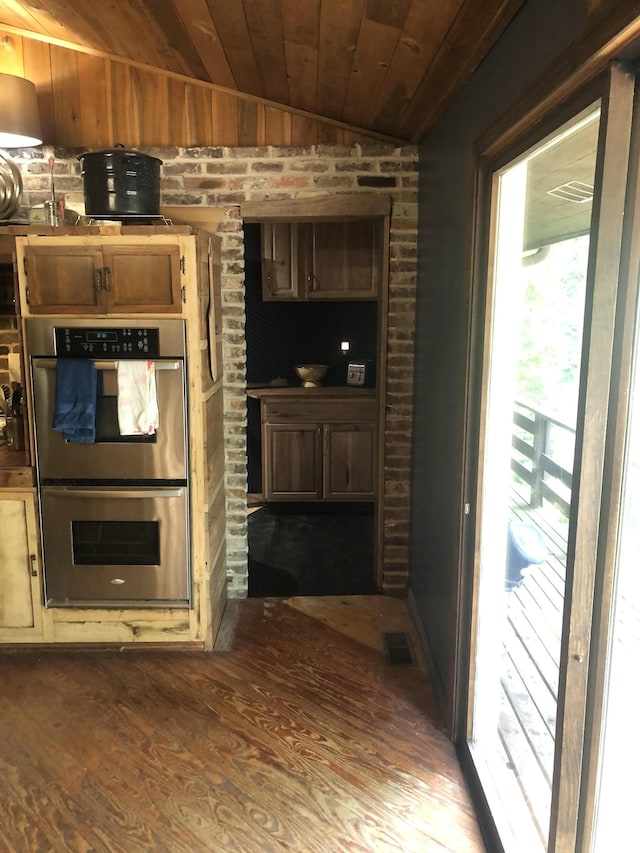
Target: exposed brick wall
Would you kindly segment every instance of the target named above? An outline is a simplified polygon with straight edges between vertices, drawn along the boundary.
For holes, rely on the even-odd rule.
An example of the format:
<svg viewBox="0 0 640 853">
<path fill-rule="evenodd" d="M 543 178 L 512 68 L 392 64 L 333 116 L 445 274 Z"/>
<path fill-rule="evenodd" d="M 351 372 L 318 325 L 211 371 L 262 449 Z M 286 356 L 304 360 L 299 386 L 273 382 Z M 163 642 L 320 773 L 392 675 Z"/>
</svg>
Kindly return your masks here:
<svg viewBox="0 0 640 853">
<path fill-rule="evenodd" d="M 232 598 L 246 595 L 247 575 L 245 340 L 243 235 L 239 207 L 244 200 L 261 200 L 357 191 L 389 194 L 392 199 L 388 333 L 388 373 L 386 390 L 385 468 L 383 508 L 385 533 L 383 591 L 392 594 L 405 594 L 408 577 L 409 499 L 413 377 L 414 327 L 417 262 L 418 179 L 416 147 L 378 144 L 363 146 L 313 146 L 309 148 L 173 148 L 148 150 L 162 160 L 162 203 L 174 205 L 199 205 L 226 209 L 218 230 L 223 242 L 223 347 L 225 394 L 225 427 L 229 589 Z M 26 204 L 40 204 L 47 196 L 49 181 L 47 160 L 50 148 L 25 152 L 16 158 L 23 174 Z M 82 213 L 82 185 L 76 151 L 55 150 L 56 190 L 66 195 L 67 207 Z"/>
</svg>

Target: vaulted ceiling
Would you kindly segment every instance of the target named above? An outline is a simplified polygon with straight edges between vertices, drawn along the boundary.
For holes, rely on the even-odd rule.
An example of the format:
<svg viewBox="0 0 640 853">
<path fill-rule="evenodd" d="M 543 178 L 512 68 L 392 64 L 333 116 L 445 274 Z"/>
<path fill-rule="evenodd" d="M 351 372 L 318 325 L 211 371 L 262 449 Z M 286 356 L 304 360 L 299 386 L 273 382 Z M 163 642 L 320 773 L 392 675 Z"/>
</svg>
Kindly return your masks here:
<svg viewBox="0 0 640 853">
<path fill-rule="evenodd" d="M 344 123 L 348 127 L 416 142 L 433 124 L 515 15 L 524 0 L 100 0 L 91 3 L 72 0 L 0 0 L 0 28 L 61 46 L 138 63 L 306 113 Z"/>
</svg>

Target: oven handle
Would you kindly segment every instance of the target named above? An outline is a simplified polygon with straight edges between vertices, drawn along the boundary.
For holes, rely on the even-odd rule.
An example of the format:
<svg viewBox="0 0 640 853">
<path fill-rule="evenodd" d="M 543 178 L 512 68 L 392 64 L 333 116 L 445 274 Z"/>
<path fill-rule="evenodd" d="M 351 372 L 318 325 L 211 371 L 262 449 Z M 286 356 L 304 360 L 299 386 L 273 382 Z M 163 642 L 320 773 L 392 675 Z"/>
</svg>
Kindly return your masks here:
<svg viewBox="0 0 640 853">
<path fill-rule="evenodd" d="M 48 486 L 42 488 L 51 496 L 62 496 L 74 498 L 99 498 L 118 499 L 133 498 L 137 499 L 174 498 L 181 497 L 183 493 L 183 488 L 137 489 L 123 489 L 117 486 L 112 489 L 102 488 L 89 488 L 69 486 L 65 487 Z"/>
<path fill-rule="evenodd" d="M 176 370 L 180 369 L 181 361 L 157 361 L 150 359 L 153 363 L 156 371 L 161 370 Z M 54 358 L 34 358 L 32 361 L 33 367 L 37 368 L 54 369 L 58 359 Z M 117 359 L 114 360 L 94 360 L 94 364 L 97 370 L 116 370 L 118 361 Z"/>
</svg>

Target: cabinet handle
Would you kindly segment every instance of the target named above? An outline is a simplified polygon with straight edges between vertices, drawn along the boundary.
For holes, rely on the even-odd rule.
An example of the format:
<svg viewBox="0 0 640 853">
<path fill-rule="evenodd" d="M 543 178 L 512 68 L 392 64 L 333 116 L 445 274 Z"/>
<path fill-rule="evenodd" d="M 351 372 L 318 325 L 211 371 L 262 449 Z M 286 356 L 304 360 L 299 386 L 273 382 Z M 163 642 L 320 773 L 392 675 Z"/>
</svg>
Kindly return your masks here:
<svg viewBox="0 0 640 853">
<path fill-rule="evenodd" d="M 38 573 L 36 567 L 36 562 L 37 558 L 35 554 L 30 554 L 31 568 L 30 572 L 32 577 L 36 577 Z"/>
<path fill-rule="evenodd" d="M 97 293 L 101 290 L 102 285 L 101 281 L 102 277 L 102 271 L 99 267 L 95 271 L 95 289 Z"/>
<path fill-rule="evenodd" d="M 111 271 L 109 267 L 104 267 L 104 289 L 109 292 L 111 291 Z"/>
</svg>

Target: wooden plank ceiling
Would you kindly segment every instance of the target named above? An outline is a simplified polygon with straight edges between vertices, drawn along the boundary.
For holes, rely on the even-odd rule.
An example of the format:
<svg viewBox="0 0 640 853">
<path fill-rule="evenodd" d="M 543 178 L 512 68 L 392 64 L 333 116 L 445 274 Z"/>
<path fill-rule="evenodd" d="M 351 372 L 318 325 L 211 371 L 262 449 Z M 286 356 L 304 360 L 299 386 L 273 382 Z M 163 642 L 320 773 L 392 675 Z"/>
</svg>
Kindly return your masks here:
<svg viewBox="0 0 640 853">
<path fill-rule="evenodd" d="M 214 85 L 219 88 L 344 124 L 348 128 L 415 142 L 434 124 L 454 95 L 484 57 L 519 8 L 524 0 L 299 0 L 114 0 L 82 3 L 75 0 L 0 0 L 0 29 L 88 53 L 124 60 Z"/>
</svg>

